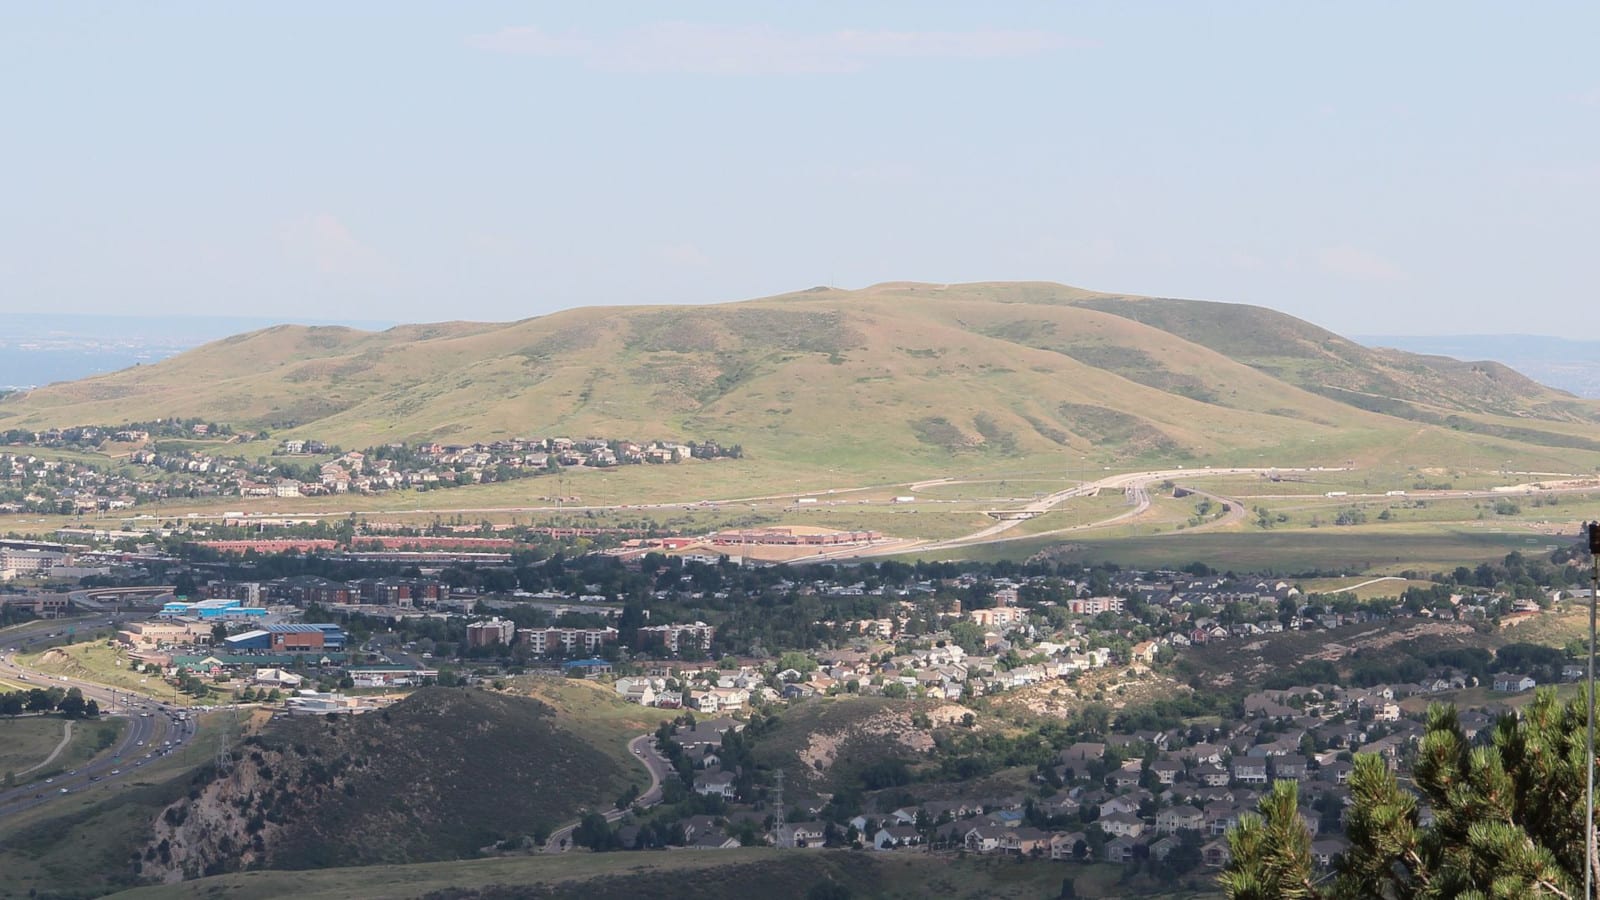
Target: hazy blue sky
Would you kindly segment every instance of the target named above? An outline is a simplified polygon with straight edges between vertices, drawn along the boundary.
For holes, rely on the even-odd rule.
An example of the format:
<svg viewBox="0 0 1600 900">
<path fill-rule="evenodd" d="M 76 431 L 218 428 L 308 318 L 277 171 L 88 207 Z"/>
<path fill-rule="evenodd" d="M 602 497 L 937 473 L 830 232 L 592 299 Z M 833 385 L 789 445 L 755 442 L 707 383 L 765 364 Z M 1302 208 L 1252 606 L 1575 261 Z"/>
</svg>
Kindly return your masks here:
<svg viewBox="0 0 1600 900">
<path fill-rule="evenodd" d="M 1588 337 L 1598 333 L 1595 212 L 1600 196 L 1600 71 L 1595 64 L 1600 5 L 1585 3 L 757 3 L 206 3 L 5 4 L 0 25 L 0 311 L 284 314 L 285 318 L 514 319 L 576 305 L 734 300 L 826 283 L 855 287 L 885 280 L 1047 279 L 1104 290 L 1261 303 L 1348 333 L 1528 332 Z"/>
</svg>

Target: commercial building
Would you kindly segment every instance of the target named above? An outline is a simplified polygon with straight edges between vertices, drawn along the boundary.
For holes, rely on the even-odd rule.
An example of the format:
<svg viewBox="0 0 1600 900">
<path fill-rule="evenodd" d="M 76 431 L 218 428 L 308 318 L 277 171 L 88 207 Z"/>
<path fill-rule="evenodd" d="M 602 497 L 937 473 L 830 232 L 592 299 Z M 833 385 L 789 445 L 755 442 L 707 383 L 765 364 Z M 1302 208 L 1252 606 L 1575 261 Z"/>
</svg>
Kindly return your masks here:
<svg viewBox="0 0 1600 900">
<path fill-rule="evenodd" d="M 291 623 L 269 625 L 262 629 L 253 630 L 229 637 L 224 642 L 228 651 L 268 651 L 282 653 L 294 653 L 343 650 L 346 642 L 346 635 L 338 625 L 328 624 Z"/>
<path fill-rule="evenodd" d="M 257 619 L 266 617 L 268 611 L 264 608 L 243 606 L 241 600 L 230 598 L 220 598 L 193 602 L 179 601 L 169 602 L 163 605 L 160 616 L 172 618 L 181 617 L 205 620 L 218 619 Z"/>
<path fill-rule="evenodd" d="M 70 558 L 68 553 L 34 548 L 0 547 L 0 570 L 9 571 L 17 575 L 25 575 L 46 573 L 53 568 L 67 564 Z"/>
<path fill-rule="evenodd" d="M 194 623 L 146 621 L 129 623 L 117 632 L 117 638 L 120 643 L 134 649 L 153 649 L 158 647 L 210 643 L 212 638 L 211 626 Z"/>
</svg>

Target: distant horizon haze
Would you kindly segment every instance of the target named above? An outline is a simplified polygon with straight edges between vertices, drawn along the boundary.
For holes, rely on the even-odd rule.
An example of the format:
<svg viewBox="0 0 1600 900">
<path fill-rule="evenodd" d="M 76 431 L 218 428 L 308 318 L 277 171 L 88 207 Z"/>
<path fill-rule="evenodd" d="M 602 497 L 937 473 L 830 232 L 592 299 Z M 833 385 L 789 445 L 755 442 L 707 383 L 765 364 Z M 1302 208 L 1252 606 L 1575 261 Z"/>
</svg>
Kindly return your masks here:
<svg viewBox="0 0 1600 900">
<path fill-rule="evenodd" d="M 8 119 L 0 166 L 9 176 L 0 215 L 0 311 L 168 314 L 228 310 L 298 319 L 511 321 L 578 306 L 734 301 L 817 284 L 869 285 L 908 275 L 931 282 L 1042 280 L 1148 296 L 1202 298 L 1272 307 L 1343 334 L 1600 333 L 1600 307 L 1579 298 L 1596 276 L 1591 212 L 1600 202 L 1600 77 L 1590 62 L 1600 9 L 1595 3 L 1229 4 L 989 4 L 874 2 L 833 5 L 720 0 L 669 9 L 647 2 L 538 5 L 483 1 L 282 8 L 179 0 L 159 5 L 11 4 L 0 10 L 1 96 Z"/>
</svg>

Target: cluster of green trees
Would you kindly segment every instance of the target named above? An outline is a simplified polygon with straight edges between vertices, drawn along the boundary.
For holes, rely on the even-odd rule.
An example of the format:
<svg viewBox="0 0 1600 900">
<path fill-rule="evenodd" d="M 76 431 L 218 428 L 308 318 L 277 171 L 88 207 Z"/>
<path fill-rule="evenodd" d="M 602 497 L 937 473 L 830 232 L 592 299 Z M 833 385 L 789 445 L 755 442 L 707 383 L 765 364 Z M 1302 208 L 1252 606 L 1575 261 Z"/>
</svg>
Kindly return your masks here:
<svg viewBox="0 0 1600 900">
<path fill-rule="evenodd" d="M 75 687 L 66 690 L 56 687 L 46 689 L 35 688 L 27 691 L 17 691 L 0 694 L 0 715 L 14 717 L 25 712 L 44 713 L 55 711 L 70 719 L 96 718 L 101 714 L 97 701 L 84 698 L 81 691 Z"/>
<path fill-rule="evenodd" d="M 1561 672 L 1564 666 L 1586 656 L 1586 645 L 1579 641 L 1563 649 L 1525 643 L 1508 644 L 1493 651 L 1475 647 L 1429 648 L 1425 645 L 1405 644 L 1387 646 L 1379 650 L 1358 651 L 1336 664 L 1323 660 L 1311 660 L 1268 677 L 1263 683 L 1264 689 L 1279 690 L 1297 686 L 1324 684 L 1362 687 L 1420 681 L 1431 673 L 1446 669 L 1458 671 L 1464 676 L 1486 683 L 1497 671 L 1531 674 L 1540 684 L 1562 681 Z"/>
<path fill-rule="evenodd" d="M 1580 897 L 1585 875 L 1585 828 L 1587 696 L 1561 703 L 1553 690 L 1541 690 L 1521 714 L 1501 717 L 1486 742 L 1476 744 L 1464 734 L 1453 706 L 1431 706 L 1425 734 L 1417 749 L 1412 773 L 1416 792 L 1403 788 L 1380 756 L 1357 754 L 1349 782 L 1352 802 L 1345 820 L 1350 847 L 1326 876 L 1315 871 L 1310 854 L 1310 836 L 1299 819 L 1296 783 L 1279 781 L 1261 801 L 1258 814 L 1246 817 L 1228 836 L 1233 859 L 1221 877 L 1221 885 L 1232 900 L 1295 898 L 1306 900 Z M 1423 802 L 1433 810 L 1433 823 L 1423 826 L 1420 811 Z"/>
</svg>

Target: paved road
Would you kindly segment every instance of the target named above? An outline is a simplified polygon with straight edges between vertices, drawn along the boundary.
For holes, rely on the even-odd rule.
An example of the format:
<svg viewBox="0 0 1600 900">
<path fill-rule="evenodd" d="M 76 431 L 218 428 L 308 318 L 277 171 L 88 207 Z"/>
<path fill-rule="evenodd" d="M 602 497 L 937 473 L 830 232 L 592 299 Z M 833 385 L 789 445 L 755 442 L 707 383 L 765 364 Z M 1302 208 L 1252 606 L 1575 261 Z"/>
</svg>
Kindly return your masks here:
<svg viewBox="0 0 1600 900">
<path fill-rule="evenodd" d="M 645 734 L 636 737 L 627 744 L 629 752 L 646 767 L 651 779 L 650 786 L 643 792 L 629 809 L 610 809 L 603 814 L 607 822 L 615 822 L 622 818 L 633 808 L 645 809 L 656 805 L 662 801 L 662 780 L 674 772 L 669 764 L 657 754 L 654 745 L 654 734 Z M 552 833 L 543 849 L 546 854 L 564 852 L 571 848 L 571 835 L 579 823 L 574 821 Z"/>
<path fill-rule="evenodd" d="M 922 542 L 885 548 L 852 548 L 825 552 L 792 560 L 798 563 L 834 558 L 855 558 L 904 553 L 914 549 L 919 552 L 961 548 L 977 544 L 1026 539 L 1099 527 L 1139 516 L 1151 506 L 1148 485 L 1158 481 L 1206 476 L 1321 471 L 1328 472 L 1345 471 L 1337 468 L 1241 467 L 1210 467 L 1162 470 L 1118 474 L 1087 482 L 1034 500 L 1011 512 L 1038 516 L 1075 497 L 1090 496 L 1105 490 L 1118 490 L 1126 493 L 1133 508 L 1108 518 L 1067 528 L 1016 536 L 1002 536 L 1027 518 L 1006 519 L 967 535 L 942 541 Z M 1233 503 L 1232 515 L 1242 516 L 1242 505 L 1235 501 L 1227 501 Z"/>
</svg>

